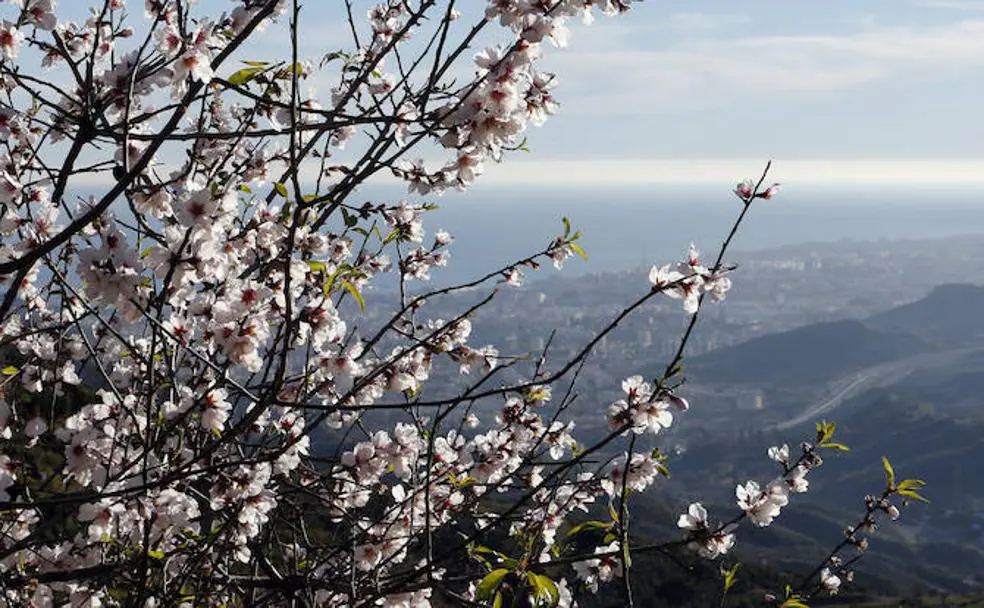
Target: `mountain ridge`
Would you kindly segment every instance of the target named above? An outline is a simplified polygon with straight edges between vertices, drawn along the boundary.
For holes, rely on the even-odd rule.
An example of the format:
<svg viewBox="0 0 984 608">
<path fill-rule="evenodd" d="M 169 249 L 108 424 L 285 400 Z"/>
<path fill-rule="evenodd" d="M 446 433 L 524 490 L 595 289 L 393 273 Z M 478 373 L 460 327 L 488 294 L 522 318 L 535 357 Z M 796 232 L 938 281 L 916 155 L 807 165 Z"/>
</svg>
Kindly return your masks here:
<svg viewBox="0 0 984 608">
<path fill-rule="evenodd" d="M 984 310 L 984 286 L 966 283 L 951 283 L 938 286 L 922 298 L 861 319 L 850 319 L 813 323 L 789 330 L 760 336 L 691 358 L 688 369 L 699 380 L 716 383 L 762 385 L 777 384 L 816 384 L 856 370 L 914 355 L 984 343 L 984 324 L 980 323 L 980 311 Z"/>
</svg>

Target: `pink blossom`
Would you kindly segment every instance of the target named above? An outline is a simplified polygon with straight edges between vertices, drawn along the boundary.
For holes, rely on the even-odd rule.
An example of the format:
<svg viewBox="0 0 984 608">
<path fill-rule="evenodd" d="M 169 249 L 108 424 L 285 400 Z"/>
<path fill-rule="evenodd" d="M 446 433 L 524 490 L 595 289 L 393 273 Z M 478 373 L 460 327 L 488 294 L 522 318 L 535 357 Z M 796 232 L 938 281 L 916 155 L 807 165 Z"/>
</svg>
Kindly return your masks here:
<svg viewBox="0 0 984 608">
<path fill-rule="evenodd" d="M 0 26 L 0 49 L 5 60 L 10 60 L 15 59 L 18 55 L 20 46 L 24 39 L 23 35 L 14 24 L 5 19 Z"/>
</svg>

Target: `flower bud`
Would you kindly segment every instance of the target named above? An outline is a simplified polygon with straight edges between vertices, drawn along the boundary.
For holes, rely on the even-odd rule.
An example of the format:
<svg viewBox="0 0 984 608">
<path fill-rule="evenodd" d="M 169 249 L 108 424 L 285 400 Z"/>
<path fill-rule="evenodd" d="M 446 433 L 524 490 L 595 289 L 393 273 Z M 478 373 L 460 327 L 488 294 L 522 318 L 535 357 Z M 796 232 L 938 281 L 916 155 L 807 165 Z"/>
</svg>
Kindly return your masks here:
<svg viewBox="0 0 984 608">
<path fill-rule="evenodd" d="M 756 195 L 757 198 L 762 198 L 767 200 L 773 198 L 777 194 L 779 190 L 780 184 L 774 183 L 768 188 L 764 191 L 757 194 Z"/>
<path fill-rule="evenodd" d="M 737 185 L 734 191 L 738 197 L 747 202 L 754 196 L 754 186 L 752 180 L 745 180 Z"/>
</svg>

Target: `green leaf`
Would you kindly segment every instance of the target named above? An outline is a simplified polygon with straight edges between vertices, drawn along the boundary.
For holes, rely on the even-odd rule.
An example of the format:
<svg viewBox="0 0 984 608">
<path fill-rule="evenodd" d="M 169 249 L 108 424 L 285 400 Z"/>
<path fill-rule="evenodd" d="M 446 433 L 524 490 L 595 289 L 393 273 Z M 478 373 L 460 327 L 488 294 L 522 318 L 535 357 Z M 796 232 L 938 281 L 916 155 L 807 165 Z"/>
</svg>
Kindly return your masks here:
<svg viewBox="0 0 984 608">
<path fill-rule="evenodd" d="M 251 61 L 243 60 L 242 63 L 249 66 L 264 67 L 268 65 L 268 62 L 264 61 L 254 61 L 256 60 Z"/>
<path fill-rule="evenodd" d="M 300 63 L 295 63 L 289 66 L 288 66 L 281 72 L 285 79 L 296 74 L 298 76 L 303 76 L 303 65 Z"/>
<path fill-rule="evenodd" d="M 921 489 L 927 484 L 922 480 L 916 479 L 907 479 L 900 482 L 897 487 L 897 490 L 900 495 L 923 502 L 928 503 L 931 502 L 917 492 Z"/>
<path fill-rule="evenodd" d="M 540 574 L 534 573 L 527 573 L 527 579 L 535 591 L 535 597 L 538 601 L 542 599 L 546 599 L 550 601 L 550 606 L 553 607 L 559 603 L 560 596 L 559 591 L 556 585 L 550 578 Z"/>
<path fill-rule="evenodd" d="M 562 217 L 562 221 L 564 226 L 564 232 L 563 236 L 565 240 L 569 235 L 571 231 L 571 224 L 569 218 L 565 217 Z"/>
<path fill-rule="evenodd" d="M 0 371 L 4 376 L 13 376 L 20 372 L 17 367 L 10 365 L 3 367 Z"/>
<path fill-rule="evenodd" d="M 148 557 L 157 560 L 163 560 L 165 557 L 165 553 L 160 550 L 153 550 L 147 552 Z"/>
<path fill-rule="evenodd" d="M 499 568 L 488 573 L 480 582 L 476 588 L 475 599 L 482 600 L 487 599 L 491 597 L 493 592 L 497 589 L 502 580 L 510 571 L 505 568 Z"/>
<path fill-rule="evenodd" d="M 493 602 L 493 608 L 502 608 L 503 598 L 502 593 L 496 592 Z"/>
<path fill-rule="evenodd" d="M 824 421 L 816 424 L 817 431 L 816 440 L 818 444 L 824 444 L 830 441 L 833 437 L 836 428 L 836 424 Z"/>
<path fill-rule="evenodd" d="M 359 305 L 361 310 L 365 310 L 365 302 L 358 289 L 351 283 L 349 281 L 343 280 L 340 285 L 347 290 L 355 298 Z"/>
<path fill-rule="evenodd" d="M 843 444 L 834 442 L 826 442 L 828 443 L 823 443 L 818 447 L 829 449 L 834 449 L 842 451 L 850 451 L 849 447 Z"/>
<path fill-rule="evenodd" d="M 335 51 L 325 55 L 321 61 L 322 68 L 323 65 L 340 58 L 346 58 L 347 54 L 343 51 Z"/>
<path fill-rule="evenodd" d="M 524 389 L 523 394 L 525 400 L 529 402 L 543 400 L 550 400 L 550 393 L 546 388 L 542 386 L 537 387 Z"/>
<path fill-rule="evenodd" d="M 897 486 L 899 490 L 907 490 L 915 488 L 917 489 L 925 486 L 926 482 L 916 479 L 907 479 L 900 482 Z"/>
<path fill-rule="evenodd" d="M 242 184 L 237 188 L 241 191 L 247 194 L 252 194 L 252 191 L 249 186 L 245 184 Z"/>
<path fill-rule="evenodd" d="M 882 456 L 882 460 L 884 471 L 885 469 L 887 483 L 889 486 L 893 486 L 895 481 L 895 473 L 893 468 L 886 456 Z"/>
<path fill-rule="evenodd" d="M 595 521 L 585 521 L 573 526 L 567 534 L 567 539 L 588 529 L 609 529 L 612 524 L 599 521 Z"/>
<path fill-rule="evenodd" d="M 347 264 L 341 264 L 332 274 L 327 277 L 323 290 L 324 295 L 328 295 L 333 294 L 335 290 L 335 284 L 338 279 L 342 278 L 344 273 L 351 269 L 351 266 Z"/>
<path fill-rule="evenodd" d="M 277 193 L 284 198 L 288 198 L 288 191 L 286 187 L 283 183 L 279 182 L 274 182 L 274 187 Z"/>
<path fill-rule="evenodd" d="M 609 513 L 611 517 L 613 522 L 618 523 L 619 519 L 618 514 L 614 507 L 613 503 L 610 499 L 608 506 Z"/>
<path fill-rule="evenodd" d="M 471 558 L 479 562 L 486 568 L 491 571 L 493 568 L 489 560 L 484 557 L 484 555 L 492 555 L 501 560 L 506 557 L 497 551 L 491 549 L 480 545 L 470 544 L 468 547 L 468 553 Z"/>
<path fill-rule="evenodd" d="M 571 249 L 573 251 L 578 255 L 584 260 L 587 261 L 589 257 L 582 247 L 575 243 L 571 241 L 568 245 Z"/>
<path fill-rule="evenodd" d="M 265 67 L 259 66 L 240 69 L 231 75 L 226 79 L 229 83 L 237 86 L 241 86 L 247 83 L 257 75 L 263 71 Z"/>
<path fill-rule="evenodd" d="M 721 572 L 724 579 L 724 590 L 726 594 L 737 581 L 736 573 L 742 564 L 740 562 L 735 564 L 729 569 L 724 569 L 723 566 Z"/>
<path fill-rule="evenodd" d="M 400 237 L 400 232 L 401 232 L 399 228 L 395 228 L 381 238 L 382 244 L 385 245 Z"/>
<path fill-rule="evenodd" d="M 917 500 L 928 504 L 930 501 L 916 492 L 912 490 L 900 490 L 898 493 L 903 496 Z"/>
<path fill-rule="evenodd" d="M 307 260 L 306 263 L 312 271 L 317 272 L 327 272 L 327 266 L 324 262 L 311 260 Z"/>
<path fill-rule="evenodd" d="M 447 472 L 447 477 L 449 481 L 455 489 L 461 489 L 469 486 L 474 484 L 478 482 L 477 478 L 473 477 L 465 477 L 461 479 L 456 478 L 452 472 Z"/>
</svg>

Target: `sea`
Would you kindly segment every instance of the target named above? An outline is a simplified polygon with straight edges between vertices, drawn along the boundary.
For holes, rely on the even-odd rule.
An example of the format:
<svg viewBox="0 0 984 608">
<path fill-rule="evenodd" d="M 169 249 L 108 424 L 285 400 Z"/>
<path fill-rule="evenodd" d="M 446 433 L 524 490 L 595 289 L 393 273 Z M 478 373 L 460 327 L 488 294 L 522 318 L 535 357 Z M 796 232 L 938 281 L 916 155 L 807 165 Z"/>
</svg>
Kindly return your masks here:
<svg viewBox="0 0 984 608">
<path fill-rule="evenodd" d="M 580 187 L 555 184 L 528 186 L 487 185 L 480 182 L 465 192 L 451 191 L 439 197 L 412 197 L 396 185 L 369 185 L 351 195 L 347 203 L 358 206 L 367 201 L 393 203 L 403 199 L 436 204 L 438 208 L 425 214 L 426 245 L 437 229 L 447 230 L 454 238 L 449 266 L 432 271 L 431 286 L 441 287 L 468 281 L 540 251 L 564 231 L 562 218 L 569 218 L 573 229 L 581 232 L 580 244 L 589 259 L 571 258 L 564 263 L 564 277 L 626 270 L 683 259 L 691 242 L 709 257 L 715 253 L 743 207 L 728 185 L 680 184 Z M 733 253 L 815 243 L 912 239 L 943 239 L 960 236 L 984 235 L 984 179 L 980 185 L 901 186 L 889 184 L 785 184 L 773 200 L 755 200 L 730 247 Z M 557 276 L 549 264 L 538 273 L 527 273 L 530 281 Z M 113 210 L 126 216 L 126 208 L 118 202 Z M 95 189 L 84 194 L 100 195 Z"/>
<path fill-rule="evenodd" d="M 442 227 L 454 236 L 449 267 L 434 272 L 434 281 L 439 284 L 460 282 L 536 252 L 562 233 L 564 216 L 583 234 L 579 242 L 588 255 L 587 262 L 575 257 L 566 261 L 563 274 L 571 276 L 622 270 L 682 259 L 691 243 L 709 255 L 716 252 L 741 210 L 743 204 L 726 188 L 711 188 L 705 185 L 663 185 L 617 188 L 511 187 L 476 188 L 466 193 L 451 193 L 434 200 L 440 207 L 426 215 L 425 226 L 431 231 Z M 871 184 L 843 186 L 816 184 L 786 187 L 772 200 L 755 200 L 732 243 L 732 252 L 753 251 L 791 245 L 907 239 L 943 239 L 960 236 L 984 235 L 984 187 L 897 187 Z"/>
</svg>

